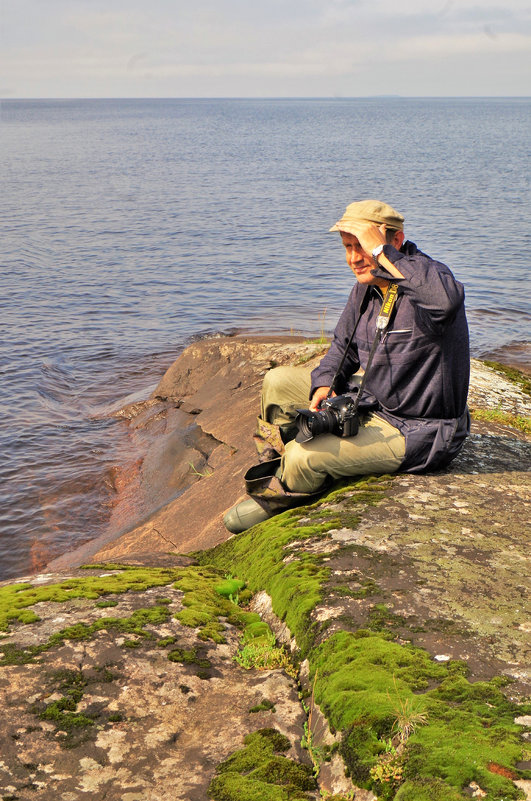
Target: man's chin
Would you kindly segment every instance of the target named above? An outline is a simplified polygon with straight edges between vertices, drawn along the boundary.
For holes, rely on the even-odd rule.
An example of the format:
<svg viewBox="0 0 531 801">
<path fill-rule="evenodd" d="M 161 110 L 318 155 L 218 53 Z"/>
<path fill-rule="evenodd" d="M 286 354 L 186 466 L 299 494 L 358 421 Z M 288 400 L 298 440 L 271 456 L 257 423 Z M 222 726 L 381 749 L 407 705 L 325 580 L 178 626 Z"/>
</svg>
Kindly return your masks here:
<svg viewBox="0 0 531 801">
<path fill-rule="evenodd" d="M 375 283 L 376 279 L 375 278 L 370 271 L 371 270 L 367 270 L 359 273 L 354 273 L 356 279 L 360 284 L 369 285 Z"/>
</svg>

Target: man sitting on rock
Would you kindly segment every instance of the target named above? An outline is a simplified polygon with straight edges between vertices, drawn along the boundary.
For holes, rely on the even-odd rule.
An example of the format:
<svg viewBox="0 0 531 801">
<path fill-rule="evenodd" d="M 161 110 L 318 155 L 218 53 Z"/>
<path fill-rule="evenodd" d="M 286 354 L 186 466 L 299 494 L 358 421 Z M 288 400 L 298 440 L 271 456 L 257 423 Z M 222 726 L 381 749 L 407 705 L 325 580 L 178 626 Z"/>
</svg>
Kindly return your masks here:
<svg viewBox="0 0 531 801">
<path fill-rule="evenodd" d="M 256 442 L 262 462 L 248 470 L 245 477 L 249 498 L 234 506 L 224 517 L 225 526 L 234 534 L 319 494 L 335 478 L 402 471 L 415 472 L 443 468 L 457 455 L 470 428 L 466 403 L 469 378 L 469 346 L 463 287 L 445 265 L 432 259 L 403 237 L 404 217 L 387 204 L 371 199 L 349 204 L 343 216 L 329 231 L 338 231 L 346 251 L 346 259 L 357 280 L 336 328 L 332 344 L 316 370 L 281 366 L 265 374 Z M 322 402 L 337 395 L 351 404 L 358 400 L 359 431 L 352 436 L 335 433 L 308 434 L 308 417 L 298 415 L 297 409 L 305 409 L 318 414 L 316 428 L 327 427 L 330 414 L 322 414 Z M 332 412 L 332 424 L 338 416 Z"/>
</svg>

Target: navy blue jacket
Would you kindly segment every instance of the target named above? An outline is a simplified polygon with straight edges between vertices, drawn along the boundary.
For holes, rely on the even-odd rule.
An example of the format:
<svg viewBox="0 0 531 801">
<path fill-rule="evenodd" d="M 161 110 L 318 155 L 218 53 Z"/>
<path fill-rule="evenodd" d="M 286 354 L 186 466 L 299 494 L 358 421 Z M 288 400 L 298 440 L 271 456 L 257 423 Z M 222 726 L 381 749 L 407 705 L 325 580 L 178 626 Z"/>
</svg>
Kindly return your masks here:
<svg viewBox="0 0 531 801">
<path fill-rule="evenodd" d="M 377 347 L 367 378 L 361 405 L 374 405 L 377 414 L 399 429 L 406 439 L 405 457 L 400 470 L 413 472 L 444 467 L 457 455 L 469 430 L 469 418 L 466 405 L 470 367 L 468 329 L 464 307 L 464 287 L 454 277 L 448 267 L 422 253 L 412 242 L 406 241 L 399 252 L 391 245 L 384 245 L 384 253 L 403 275 L 404 279 L 395 279 L 381 267 L 373 271 L 374 276 L 398 283 L 398 295 L 388 327 Z M 312 374 L 311 395 L 318 386 L 330 386 L 356 322 L 366 287 L 356 283 L 338 322 L 330 349 Z M 383 299 L 378 289 L 371 287 L 368 306 L 362 316 L 335 388 L 338 395 L 347 392 L 355 385 L 350 378 L 361 367 L 365 368 L 376 329 L 376 321 Z"/>
</svg>

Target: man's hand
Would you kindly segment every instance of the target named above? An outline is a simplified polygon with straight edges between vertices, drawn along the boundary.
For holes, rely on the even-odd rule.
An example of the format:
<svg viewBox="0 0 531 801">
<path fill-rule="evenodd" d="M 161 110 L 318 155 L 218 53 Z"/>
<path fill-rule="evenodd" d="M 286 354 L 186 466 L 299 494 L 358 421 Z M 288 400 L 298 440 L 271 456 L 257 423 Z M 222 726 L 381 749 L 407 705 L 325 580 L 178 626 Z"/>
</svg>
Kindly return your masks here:
<svg viewBox="0 0 531 801">
<path fill-rule="evenodd" d="M 350 231 L 358 240 L 368 259 L 372 260 L 372 254 L 374 249 L 380 245 L 386 244 L 386 233 L 387 229 L 385 223 L 378 227 L 375 223 L 359 221 L 351 224 Z M 378 257 L 378 265 L 395 278 L 403 279 L 404 276 L 386 256 L 382 252 Z M 399 241 L 395 243 L 398 250 L 403 242 L 403 235 L 401 232 Z"/>
<path fill-rule="evenodd" d="M 357 237 L 362 248 L 369 258 L 372 258 L 372 252 L 378 246 L 386 243 L 386 226 L 384 223 L 379 227 L 374 223 L 360 221 L 359 223 L 352 223 L 349 227 L 350 232 Z"/>
<path fill-rule="evenodd" d="M 321 402 L 326 399 L 330 390 L 330 387 L 325 386 L 317 388 L 312 396 L 309 408 L 310 411 L 314 412 L 319 410 Z M 330 397 L 335 397 L 336 393 L 332 391 Z"/>
</svg>

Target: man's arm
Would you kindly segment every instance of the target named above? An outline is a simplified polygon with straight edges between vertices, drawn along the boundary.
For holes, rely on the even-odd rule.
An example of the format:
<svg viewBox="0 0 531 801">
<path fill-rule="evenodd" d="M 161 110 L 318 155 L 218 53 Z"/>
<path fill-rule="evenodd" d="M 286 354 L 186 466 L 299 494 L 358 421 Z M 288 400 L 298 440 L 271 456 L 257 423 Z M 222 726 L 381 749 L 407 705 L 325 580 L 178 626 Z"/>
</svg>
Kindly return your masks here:
<svg viewBox="0 0 531 801">
<path fill-rule="evenodd" d="M 374 249 L 383 244 L 383 249 L 377 258 L 378 266 L 371 272 L 375 277 L 387 280 L 396 280 L 404 294 L 408 294 L 413 301 L 423 312 L 423 317 L 436 328 L 447 319 L 453 316 L 462 304 L 464 299 L 464 289 L 461 283 L 457 281 L 447 266 L 435 261 L 415 248 L 415 253 L 408 254 L 385 242 L 385 226 L 378 227 L 375 223 L 361 223 L 355 227 L 357 236 L 364 251 L 371 256 Z"/>
</svg>

